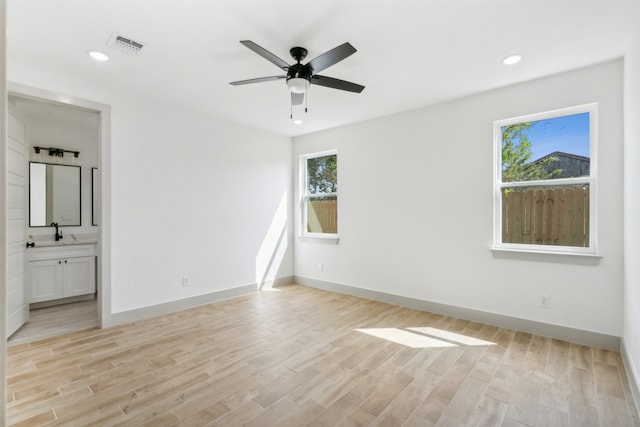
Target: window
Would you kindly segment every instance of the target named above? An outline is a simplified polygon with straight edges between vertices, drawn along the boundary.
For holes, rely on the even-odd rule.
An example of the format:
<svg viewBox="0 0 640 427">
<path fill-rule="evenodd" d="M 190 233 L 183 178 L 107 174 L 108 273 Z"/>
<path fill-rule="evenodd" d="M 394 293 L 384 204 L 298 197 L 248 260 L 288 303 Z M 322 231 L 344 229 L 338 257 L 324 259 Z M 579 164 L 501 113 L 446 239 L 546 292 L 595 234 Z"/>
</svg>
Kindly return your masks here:
<svg viewBox="0 0 640 427">
<path fill-rule="evenodd" d="M 337 237 L 338 226 L 337 221 L 338 188 L 337 173 L 337 150 L 301 156 L 302 222 L 302 235 L 312 237 Z"/>
<path fill-rule="evenodd" d="M 596 196 L 596 165 L 595 161 L 597 105 L 591 104 L 583 106 L 494 122 L 495 185 L 494 196 L 494 248 L 502 249 L 582 254 L 596 254 L 595 216 Z"/>
</svg>

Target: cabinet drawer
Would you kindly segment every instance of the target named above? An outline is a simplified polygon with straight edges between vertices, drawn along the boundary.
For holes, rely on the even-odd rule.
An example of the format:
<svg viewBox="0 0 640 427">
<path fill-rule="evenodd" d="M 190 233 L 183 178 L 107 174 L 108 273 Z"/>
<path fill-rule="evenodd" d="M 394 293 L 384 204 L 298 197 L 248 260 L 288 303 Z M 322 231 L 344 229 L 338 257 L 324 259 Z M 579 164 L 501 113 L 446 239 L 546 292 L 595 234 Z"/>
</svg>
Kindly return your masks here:
<svg viewBox="0 0 640 427">
<path fill-rule="evenodd" d="M 27 252 L 28 259 L 31 261 L 78 257 L 91 256 L 95 255 L 95 244 L 88 244 L 86 245 L 73 245 L 49 247 L 37 247 L 28 249 Z"/>
</svg>

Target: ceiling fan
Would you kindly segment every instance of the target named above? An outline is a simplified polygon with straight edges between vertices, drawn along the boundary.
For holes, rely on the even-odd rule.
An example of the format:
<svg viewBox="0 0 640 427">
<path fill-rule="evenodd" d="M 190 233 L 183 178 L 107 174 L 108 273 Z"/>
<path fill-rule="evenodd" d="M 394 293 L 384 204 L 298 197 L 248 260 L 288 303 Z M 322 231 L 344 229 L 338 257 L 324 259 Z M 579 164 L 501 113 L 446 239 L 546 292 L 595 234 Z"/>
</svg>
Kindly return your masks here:
<svg viewBox="0 0 640 427">
<path fill-rule="evenodd" d="M 316 74 L 345 59 L 357 51 L 349 42 L 345 43 L 318 56 L 305 64 L 300 63 L 308 54 L 307 48 L 299 47 L 290 48 L 290 55 L 296 60 L 295 64 L 290 65 L 280 58 L 255 43 L 248 40 L 239 42 L 283 70 L 287 74 L 281 75 L 257 78 L 231 82 L 230 85 L 241 85 L 286 79 L 287 85 L 291 93 L 291 106 L 302 104 L 310 84 L 352 92 L 359 93 L 366 87 L 361 85 L 346 81 Z"/>
</svg>

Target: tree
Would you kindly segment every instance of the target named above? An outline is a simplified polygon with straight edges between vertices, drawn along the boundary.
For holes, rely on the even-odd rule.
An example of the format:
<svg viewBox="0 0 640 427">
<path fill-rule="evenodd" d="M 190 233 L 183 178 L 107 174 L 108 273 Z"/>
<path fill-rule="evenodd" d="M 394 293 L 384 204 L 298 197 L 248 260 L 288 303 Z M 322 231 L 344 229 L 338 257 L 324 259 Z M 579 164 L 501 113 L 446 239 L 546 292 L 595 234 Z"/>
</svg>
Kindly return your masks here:
<svg viewBox="0 0 640 427">
<path fill-rule="evenodd" d="M 527 134 L 527 130 L 532 126 L 532 122 L 526 122 L 502 127 L 502 182 L 524 181 L 541 180 L 553 178 L 562 173 L 562 169 L 549 170 L 550 163 L 559 160 L 552 156 L 532 162 L 531 161 L 532 152 L 530 141 Z"/>
<path fill-rule="evenodd" d="M 318 194 L 333 193 L 337 192 L 337 154 L 307 159 L 307 185 L 309 194 Z"/>
</svg>

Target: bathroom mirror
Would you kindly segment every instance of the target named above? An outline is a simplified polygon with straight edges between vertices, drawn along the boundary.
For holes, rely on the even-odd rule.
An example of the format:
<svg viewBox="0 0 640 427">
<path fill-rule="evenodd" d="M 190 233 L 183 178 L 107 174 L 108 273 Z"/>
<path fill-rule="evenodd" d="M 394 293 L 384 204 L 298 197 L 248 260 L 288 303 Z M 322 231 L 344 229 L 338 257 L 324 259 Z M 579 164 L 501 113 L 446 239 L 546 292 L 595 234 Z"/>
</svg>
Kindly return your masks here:
<svg viewBox="0 0 640 427">
<path fill-rule="evenodd" d="M 98 205 L 99 196 L 98 191 L 98 169 L 94 167 L 92 169 L 92 225 L 97 226 L 99 221 L 98 214 L 99 214 Z"/>
<path fill-rule="evenodd" d="M 30 162 L 29 184 L 30 227 L 50 226 L 54 222 L 61 226 L 81 226 L 81 166 L 65 165 Z"/>
</svg>

